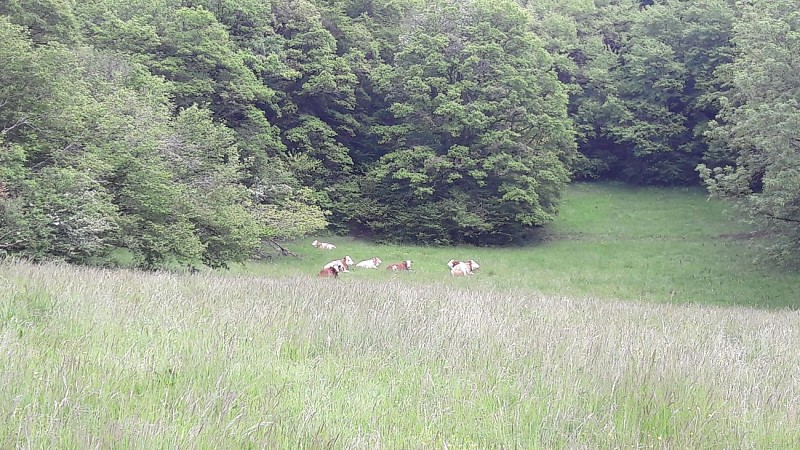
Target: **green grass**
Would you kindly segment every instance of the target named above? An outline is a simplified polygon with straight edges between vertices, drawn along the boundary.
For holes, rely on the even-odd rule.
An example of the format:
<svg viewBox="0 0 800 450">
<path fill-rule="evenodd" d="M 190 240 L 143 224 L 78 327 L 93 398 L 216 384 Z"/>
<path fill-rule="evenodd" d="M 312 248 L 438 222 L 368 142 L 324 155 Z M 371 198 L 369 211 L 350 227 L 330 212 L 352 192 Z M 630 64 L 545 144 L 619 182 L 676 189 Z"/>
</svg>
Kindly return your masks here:
<svg viewBox="0 0 800 450">
<path fill-rule="evenodd" d="M 800 441 L 799 312 L 687 305 L 653 304 L 464 289 L 444 283 L 426 285 L 394 280 L 275 278 L 118 271 L 6 262 L 0 266 L 0 397 L 3 419 L 0 423 L 0 448 L 545 448 L 798 448 Z"/>
<path fill-rule="evenodd" d="M 278 277 L 305 275 L 313 278 L 324 263 L 350 254 L 356 261 L 378 256 L 387 264 L 407 259 L 414 260 L 413 273 L 390 274 L 385 270 L 369 271 L 356 269 L 340 278 L 341 284 L 357 279 L 381 280 L 399 278 L 414 283 L 443 283 L 449 286 L 467 286 L 474 289 L 507 291 L 522 290 L 558 296 L 621 299 L 638 301 L 750 306 L 764 308 L 800 308 L 800 275 L 755 263 L 756 254 L 742 238 L 749 230 L 727 216 L 725 202 L 707 199 L 703 190 L 682 188 L 630 188 L 622 185 L 578 183 L 570 186 L 558 219 L 544 230 L 540 240 L 529 245 L 501 248 L 462 247 L 454 248 L 382 245 L 340 237 L 325 238 L 338 246 L 335 251 L 323 251 L 310 247 L 311 239 L 288 244 L 289 248 L 301 255 L 302 259 L 280 258 L 273 262 L 255 263 L 234 267 L 233 272 Z M 472 279 L 452 279 L 445 263 L 450 259 L 477 259 L 482 270 Z"/>
<path fill-rule="evenodd" d="M 677 189 L 631 190 L 620 186 L 579 184 L 569 189 L 562 215 L 535 245 L 504 249 L 379 246 L 363 241 L 337 239 L 337 252 L 321 252 L 300 241 L 289 246 L 304 256 L 244 266 L 227 273 L 149 273 L 3 261 L 0 270 L 0 448 L 590 448 L 800 448 L 800 311 L 784 308 L 796 307 L 798 277 L 751 264 L 753 253 L 732 237 L 748 231 L 724 219 L 722 203 L 706 202 L 702 192 Z M 379 255 L 386 263 L 413 258 L 414 272 L 393 274 L 384 269 L 355 271 L 336 280 L 316 278 L 320 266 L 340 253 L 360 259 Z M 483 264 L 480 273 L 468 279 L 450 277 L 445 264 L 448 259 L 473 257 Z"/>
</svg>

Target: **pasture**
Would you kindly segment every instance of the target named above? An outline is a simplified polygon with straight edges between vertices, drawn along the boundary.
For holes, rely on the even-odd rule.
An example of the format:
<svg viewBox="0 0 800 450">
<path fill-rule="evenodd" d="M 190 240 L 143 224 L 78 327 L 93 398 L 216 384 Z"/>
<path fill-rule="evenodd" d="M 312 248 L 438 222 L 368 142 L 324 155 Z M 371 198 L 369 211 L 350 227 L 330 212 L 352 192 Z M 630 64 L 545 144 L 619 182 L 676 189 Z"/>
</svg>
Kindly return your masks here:
<svg viewBox="0 0 800 450">
<path fill-rule="evenodd" d="M 685 304 L 733 305 L 775 309 L 800 307 L 800 274 L 786 272 L 767 264 L 755 262 L 756 252 L 744 243 L 749 230 L 731 219 L 725 211 L 726 203 L 708 199 L 704 190 L 683 188 L 651 188 L 633 189 L 617 184 L 575 183 L 567 191 L 560 217 L 528 245 L 503 248 L 460 247 L 454 248 L 375 244 L 363 240 L 333 236 L 319 239 L 336 243 L 337 249 L 328 251 L 312 248 L 310 239 L 287 244 L 289 249 L 301 255 L 301 259 L 284 258 L 232 267 L 233 275 L 249 274 L 273 277 L 315 276 L 321 267 L 330 260 L 350 255 L 357 261 L 378 255 L 383 261 L 383 266 L 376 270 L 354 270 L 336 280 L 344 284 L 354 280 L 385 280 L 397 277 L 412 284 L 442 283 L 446 286 L 466 287 L 487 292 L 523 290 L 547 295 L 580 298 L 585 297 Z M 463 260 L 473 258 L 481 264 L 481 272 L 468 279 L 452 279 L 446 264 L 451 258 Z M 414 265 L 411 273 L 390 274 L 382 267 L 405 259 L 413 259 Z"/>
<path fill-rule="evenodd" d="M 753 253 L 732 240 L 747 231 L 724 219 L 721 203 L 707 202 L 701 192 L 675 189 L 627 190 L 615 185 L 576 185 L 569 191 L 561 218 L 533 245 L 522 248 L 444 248 L 377 245 L 358 240 L 330 238 L 339 248 L 327 253 L 311 247 L 310 240 L 289 245 L 304 256 L 250 264 L 222 273 L 137 272 L 6 261 L 0 264 L 0 448 L 668 448 L 799 448 L 800 440 L 800 311 L 796 310 L 798 278 L 752 264 Z M 358 260 L 378 255 L 385 263 L 377 270 L 357 269 L 334 280 L 315 277 L 323 264 L 346 253 Z M 473 257 L 481 263 L 480 273 L 470 278 L 451 278 L 446 261 Z M 415 261 L 411 273 L 391 273 L 382 267 L 408 258 Z"/>
<path fill-rule="evenodd" d="M 6 262 L 0 270 L 0 390 L 0 448 L 517 448 L 798 448 L 800 434 L 800 312 L 663 304 L 549 296 L 523 292 L 492 292 L 438 284 L 409 283 L 402 280 L 330 280 L 301 276 L 281 278 L 131 272 Z"/>
</svg>

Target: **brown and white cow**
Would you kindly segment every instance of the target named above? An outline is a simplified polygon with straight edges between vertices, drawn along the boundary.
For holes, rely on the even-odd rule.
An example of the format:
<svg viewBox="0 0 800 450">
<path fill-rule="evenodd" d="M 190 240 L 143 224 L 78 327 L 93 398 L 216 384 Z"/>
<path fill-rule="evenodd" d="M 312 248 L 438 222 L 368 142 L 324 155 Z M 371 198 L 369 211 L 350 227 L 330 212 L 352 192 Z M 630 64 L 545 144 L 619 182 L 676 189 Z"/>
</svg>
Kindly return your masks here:
<svg viewBox="0 0 800 450">
<path fill-rule="evenodd" d="M 381 258 L 375 257 L 374 258 L 362 261 L 356 264 L 356 266 L 361 268 L 376 269 L 382 262 Z"/>
<path fill-rule="evenodd" d="M 347 267 L 354 265 L 354 262 L 351 257 L 348 255 L 343 258 L 339 260 L 335 260 L 328 263 L 323 267 L 326 268 L 337 267 L 339 272 L 349 272 Z"/>
<path fill-rule="evenodd" d="M 338 267 L 334 266 L 332 267 L 324 268 L 319 272 L 318 277 L 338 277 L 339 270 Z"/>
<path fill-rule="evenodd" d="M 389 264 L 387 267 L 387 270 L 395 271 L 406 270 L 410 270 L 412 265 L 412 261 L 410 260 L 405 260 L 405 261 L 398 263 Z"/>
<path fill-rule="evenodd" d="M 314 247 L 325 250 L 331 250 L 336 248 L 337 247 L 333 244 L 329 243 L 321 242 L 317 240 L 314 240 L 311 245 Z"/>
</svg>

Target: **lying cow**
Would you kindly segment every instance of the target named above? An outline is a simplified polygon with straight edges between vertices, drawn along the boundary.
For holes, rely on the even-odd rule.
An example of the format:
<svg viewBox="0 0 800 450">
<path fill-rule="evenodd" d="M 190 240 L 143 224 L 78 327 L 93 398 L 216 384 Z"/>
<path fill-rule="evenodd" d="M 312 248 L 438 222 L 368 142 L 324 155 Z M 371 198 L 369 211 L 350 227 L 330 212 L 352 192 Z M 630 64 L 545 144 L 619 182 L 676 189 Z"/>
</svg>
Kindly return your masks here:
<svg viewBox="0 0 800 450">
<path fill-rule="evenodd" d="M 317 241 L 319 240 L 314 240 L 311 245 L 314 247 L 325 250 L 331 250 L 336 248 L 337 247 L 333 244 L 328 243 Z"/>
<path fill-rule="evenodd" d="M 480 265 L 475 261 L 471 259 L 465 262 L 462 262 L 452 259 L 446 264 L 451 268 L 451 274 L 454 276 L 460 276 L 471 275 L 480 268 Z"/>
<path fill-rule="evenodd" d="M 361 268 L 376 269 L 382 262 L 381 258 L 375 257 L 374 258 L 367 260 L 362 261 L 356 264 L 356 266 Z"/>
<path fill-rule="evenodd" d="M 340 260 L 335 260 L 328 263 L 324 266 L 325 269 L 333 267 L 337 267 L 338 272 L 349 272 L 347 268 L 355 263 L 349 255 L 348 255 Z"/>
<path fill-rule="evenodd" d="M 331 267 L 325 268 L 320 271 L 318 275 L 318 277 L 338 277 L 339 270 L 337 266 L 333 266 Z"/>
<path fill-rule="evenodd" d="M 456 276 L 466 276 L 471 275 L 474 273 L 470 267 L 467 263 L 462 262 L 455 265 L 451 268 L 451 275 Z"/>
<path fill-rule="evenodd" d="M 412 260 L 406 260 L 400 263 L 394 263 L 387 266 L 387 270 L 395 271 L 404 270 L 410 270 L 412 264 Z"/>
<path fill-rule="evenodd" d="M 471 259 L 467 261 L 460 261 L 453 259 L 451 259 L 447 264 L 451 269 L 455 266 L 459 264 L 467 264 L 470 268 L 470 270 L 475 271 L 480 268 L 480 266 L 475 260 Z"/>
</svg>

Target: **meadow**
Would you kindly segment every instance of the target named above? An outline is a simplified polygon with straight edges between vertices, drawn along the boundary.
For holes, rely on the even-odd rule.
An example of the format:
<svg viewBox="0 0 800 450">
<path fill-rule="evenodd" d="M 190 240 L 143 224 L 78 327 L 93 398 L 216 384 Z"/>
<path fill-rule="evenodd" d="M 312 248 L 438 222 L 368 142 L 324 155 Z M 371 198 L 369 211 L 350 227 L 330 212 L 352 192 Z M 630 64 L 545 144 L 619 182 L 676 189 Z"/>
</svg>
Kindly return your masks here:
<svg viewBox="0 0 800 450">
<path fill-rule="evenodd" d="M 733 219 L 727 203 L 710 199 L 701 188 L 648 188 L 632 189 L 623 185 L 607 183 L 575 183 L 567 191 L 559 218 L 544 229 L 529 244 L 500 248 L 468 247 L 431 247 L 375 244 L 365 240 L 332 236 L 318 236 L 323 241 L 336 243 L 337 249 L 330 251 L 318 250 L 310 246 L 313 237 L 286 245 L 301 258 L 280 258 L 233 267 L 230 273 L 260 275 L 272 277 L 313 276 L 330 260 L 350 255 L 357 261 L 377 256 L 387 263 L 411 259 L 414 263 L 412 273 L 396 274 L 409 283 L 434 283 L 487 291 L 511 291 L 521 289 L 546 295 L 692 304 L 734 305 L 776 309 L 800 307 L 800 274 L 788 272 L 769 263 L 757 262 L 757 252 L 747 244 L 750 229 Z M 459 260 L 476 259 L 482 267 L 478 275 L 469 279 L 452 279 L 446 264 L 451 258 Z M 384 280 L 393 277 L 382 269 L 375 271 L 355 269 L 338 280 L 344 284 L 356 279 Z"/>
<path fill-rule="evenodd" d="M 586 448 L 798 448 L 800 440 L 800 312 L 543 296 L 522 291 L 501 293 L 391 280 L 351 280 L 346 284 L 327 279 L 146 273 L 6 262 L 0 269 L 0 281 L 11 288 L 0 290 L 0 448 Z"/>
<path fill-rule="evenodd" d="M 587 448 L 800 448 L 800 312 L 792 308 L 793 277 L 752 264 L 753 254 L 731 238 L 747 232 L 722 218 L 722 205 L 707 201 L 699 192 L 665 189 L 634 192 L 620 203 L 616 186 L 574 185 L 561 218 L 535 245 L 505 249 L 381 246 L 343 238 L 336 244 L 357 259 L 377 253 L 386 262 L 410 257 L 418 262 L 412 272 L 357 271 L 337 279 L 317 279 L 316 270 L 331 257 L 300 241 L 289 246 L 304 257 L 249 264 L 224 273 L 143 272 L 4 261 L 0 271 L 0 448 Z M 451 278 L 444 263 L 451 257 L 479 259 L 482 271 L 470 279 Z M 515 258 L 530 264 L 532 272 L 516 269 Z"/>
</svg>

